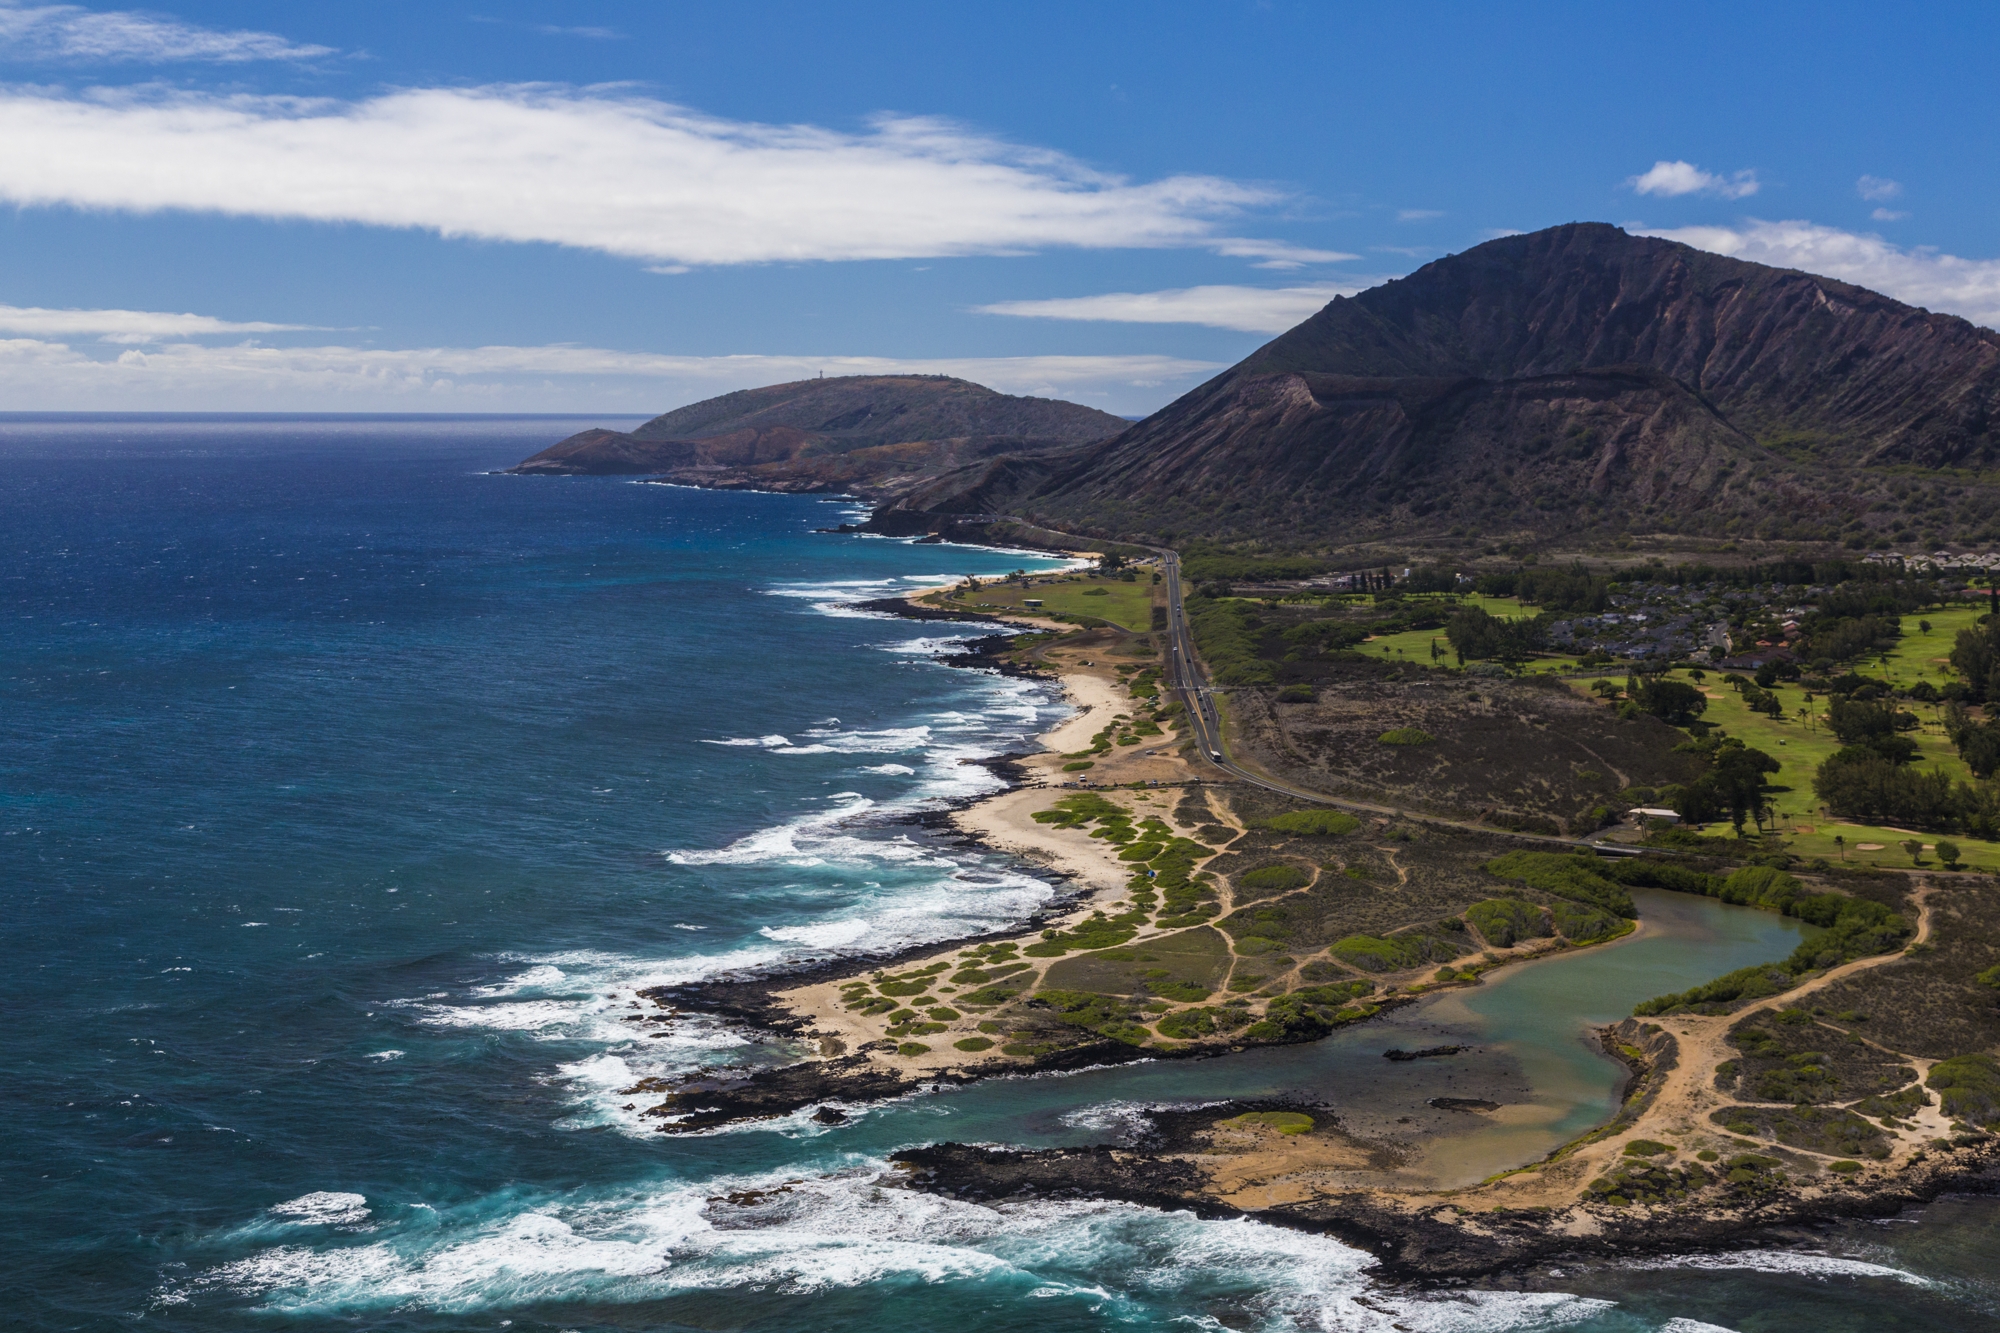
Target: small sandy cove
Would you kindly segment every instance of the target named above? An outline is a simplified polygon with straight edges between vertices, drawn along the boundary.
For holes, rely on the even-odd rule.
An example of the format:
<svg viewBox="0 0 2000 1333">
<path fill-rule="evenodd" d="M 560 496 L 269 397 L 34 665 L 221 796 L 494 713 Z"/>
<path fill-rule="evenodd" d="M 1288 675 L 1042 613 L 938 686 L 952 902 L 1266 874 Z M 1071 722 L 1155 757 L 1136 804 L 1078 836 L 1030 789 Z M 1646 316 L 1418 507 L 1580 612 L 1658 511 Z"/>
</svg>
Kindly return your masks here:
<svg viewBox="0 0 2000 1333">
<path fill-rule="evenodd" d="M 1117 860 L 1118 846 L 1034 822 L 1032 814 L 1053 807 L 1062 783 L 1078 777 L 1061 771 L 1067 755 L 1089 748 L 1093 737 L 1117 715 L 1132 713 L 1137 706 L 1114 665 L 1101 659 L 1087 634 L 1082 641 L 1047 650 L 1040 663 L 1056 671 L 1060 688 L 1075 713 L 1036 739 L 1043 750 L 1023 761 L 1024 783 L 954 814 L 953 823 L 989 846 L 1063 875 L 1082 904 L 1051 926 L 1096 910 L 1123 911 L 1131 867 Z M 828 1056 L 861 1052 L 886 1067 L 917 1075 L 992 1063 L 1000 1055 L 997 1048 L 973 1054 L 955 1049 L 955 1041 L 978 1036 L 981 1014 L 965 1014 L 944 1032 L 927 1034 L 922 1040 L 931 1050 L 915 1056 L 899 1055 L 885 1036 L 883 1018 L 862 1016 L 841 1004 L 839 981 L 825 981 L 778 994 L 778 1000 L 806 1021 L 820 1038 L 821 1053 Z M 1099 785 L 1160 781 L 1160 789 L 1106 791 L 1107 797 L 1167 821 L 1191 771 L 1177 753 L 1181 740 L 1171 732 L 1148 744 L 1099 757 L 1087 776 Z M 941 945 L 933 956 L 899 962 L 898 973 L 956 957 L 965 941 Z M 1070 629 L 1064 624 L 1009 618 L 1039 628 Z M 936 1002 L 949 1005 L 952 987 L 940 984 Z M 1123 662 L 1143 667 L 1152 663 L 1127 657 Z M 1055 960 L 1032 960 L 1039 971 Z"/>
</svg>

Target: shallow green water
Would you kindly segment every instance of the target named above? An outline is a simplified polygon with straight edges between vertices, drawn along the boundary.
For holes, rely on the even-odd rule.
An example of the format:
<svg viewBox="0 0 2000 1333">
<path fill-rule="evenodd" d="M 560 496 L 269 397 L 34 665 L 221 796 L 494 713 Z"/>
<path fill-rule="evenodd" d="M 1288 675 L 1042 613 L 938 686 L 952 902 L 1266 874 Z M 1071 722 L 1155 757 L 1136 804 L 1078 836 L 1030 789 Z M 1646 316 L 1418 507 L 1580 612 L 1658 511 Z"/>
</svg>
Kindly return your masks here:
<svg viewBox="0 0 2000 1333">
<path fill-rule="evenodd" d="M 1311 1045 L 1263 1049 L 1199 1061 L 1156 1061 L 1051 1078 L 995 1081 L 931 1099 L 906 1113 L 944 1119 L 928 1129 L 929 1136 L 1046 1145 L 1098 1137 L 1143 1105 L 1255 1096 L 1295 1096 L 1333 1105 L 1347 1129 L 1365 1138 L 1387 1137 L 1419 1144 L 1409 1173 L 1451 1184 L 1530 1161 L 1610 1115 L 1625 1071 L 1600 1051 L 1590 1031 L 1629 1015 L 1636 1002 L 1690 986 L 1730 970 L 1786 956 L 1813 929 L 1789 918 L 1684 894 L 1635 890 L 1643 929 L 1622 941 L 1504 970 L 1474 989 L 1442 993 Z M 875 1115 L 863 1137 L 906 1138 L 911 1131 L 901 1111 Z M 1459 1056 L 1404 1062 L 1385 1060 L 1384 1051 L 1441 1046 L 1468 1047 Z M 1435 1097 L 1479 1098 L 1503 1104 L 1492 1115 L 1439 1109 L 1428 1104 Z"/>
</svg>

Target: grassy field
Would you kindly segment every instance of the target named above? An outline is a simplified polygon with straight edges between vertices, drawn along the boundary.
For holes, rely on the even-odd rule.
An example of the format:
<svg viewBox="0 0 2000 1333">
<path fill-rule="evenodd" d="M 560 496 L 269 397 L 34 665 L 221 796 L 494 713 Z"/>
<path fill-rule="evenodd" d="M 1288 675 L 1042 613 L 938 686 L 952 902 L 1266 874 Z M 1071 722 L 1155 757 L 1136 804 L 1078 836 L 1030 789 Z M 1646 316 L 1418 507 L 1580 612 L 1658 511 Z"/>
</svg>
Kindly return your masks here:
<svg viewBox="0 0 2000 1333">
<path fill-rule="evenodd" d="M 1809 707 L 1798 682 L 1781 684 L 1772 690 L 1786 711 L 1779 719 L 1750 711 L 1739 694 L 1722 683 L 1723 672 L 1708 668 L 1702 688 L 1709 701 L 1702 718 L 1778 760 L 1782 768 L 1769 781 L 1781 790 L 1773 800 L 1788 843 L 1798 855 L 1840 860 L 1844 852 L 1834 837 L 1845 838 L 1845 859 L 1851 863 L 1907 868 L 1912 862 L 1899 844 L 1913 836 L 1930 845 L 1939 835 L 1824 819 L 1813 784 L 1814 770 L 1841 746 L 1824 722 L 1825 696 L 1817 695 Z M 1953 677 L 1945 663 L 1956 629 L 1971 626 L 1977 612 L 1955 610 L 1905 618 L 1906 636 L 1884 665 L 1877 659 L 1859 666 L 1868 675 L 1908 684 L 1924 678 L 1939 686 Z M 1943 731 L 1938 708 L 1908 701 L 1901 705 L 1921 717 L 1923 725 L 1911 735 L 1921 747 L 1918 762 L 1965 780 L 1971 776 Z M 1987 868 L 2000 867 L 2000 844 L 1953 836 L 1967 863 Z M 1927 636 L 1917 630 L 1917 620 L 1929 619 L 1934 627 Z M 1574 689 L 1588 693 L 1589 677 L 1571 680 Z M 1623 674 L 1613 669 L 1603 676 L 1622 686 Z M 1860 852 L 1861 843 L 1881 843 L 1881 851 Z M 1692 682 L 1686 671 L 1674 671 L 1667 678 Z M 1813 716 L 1800 717 L 1803 708 Z"/>
<path fill-rule="evenodd" d="M 932 599 L 940 604 L 984 611 L 1031 611 L 1024 604 L 1029 600 L 1040 600 L 1046 613 L 1102 619 L 1130 631 L 1143 632 L 1150 630 L 1156 589 L 1149 573 L 1141 572 L 1138 583 L 1087 575 L 1066 576 L 1049 583 L 1025 587 L 1015 584 L 990 584 L 972 592 Z"/>
<path fill-rule="evenodd" d="M 1855 668 L 1870 676 L 1889 680 L 1898 687 L 1907 687 L 1923 679 L 1939 687 L 1955 677 L 1947 662 L 1957 631 L 1973 627 L 1986 608 L 1983 602 L 1901 618 L 1903 637 L 1896 648 L 1888 654 L 1886 666 L 1879 658 L 1864 660 Z M 1932 627 L 1928 634 L 1921 632 L 1918 625 L 1926 620 Z"/>
<path fill-rule="evenodd" d="M 1456 661 L 1443 630 L 1417 630 L 1372 638 L 1357 647 L 1358 652 L 1391 660 L 1414 661 L 1426 666 L 1432 665 L 1431 645 L 1434 640 L 1440 653 L 1439 664 L 1454 665 Z M 1477 594 L 1463 594 L 1458 602 L 1462 606 L 1478 606 L 1492 616 L 1511 619 L 1530 617 L 1538 613 L 1536 608 L 1525 606 L 1516 598 L 1489 597 Z M 1429 600 L 1421 597 L 1406 598 L 1406 605 Z M 1538 670 L 1544 663 L 1537 658 L 1534 664 Z"/>
</svg>

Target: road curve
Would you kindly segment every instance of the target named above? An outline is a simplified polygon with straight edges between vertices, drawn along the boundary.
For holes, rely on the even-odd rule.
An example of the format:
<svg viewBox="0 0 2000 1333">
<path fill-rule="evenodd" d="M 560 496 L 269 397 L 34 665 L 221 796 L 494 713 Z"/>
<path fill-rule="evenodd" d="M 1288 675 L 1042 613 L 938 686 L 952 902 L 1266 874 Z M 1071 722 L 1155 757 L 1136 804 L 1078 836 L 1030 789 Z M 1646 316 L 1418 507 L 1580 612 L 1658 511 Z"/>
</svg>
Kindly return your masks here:
<svg viewBox="0 0 2000 1333">
<path fill-rule="evenodd" d="M 1615 856 L 1639 855 L 1643 849 L 1666 855 L 1678 855 L 1670 849 L 1645 849 L 1619 844 L 1526 833 L 1378 804 L 1338 798 L 1256 772 L 1230 757 L 1212 683 L 1200 661 L 1186 615 L 1178 555 L 1170 549 L 1131 542 L 1118 543 L 1150 551 L 1160 559 L 1168 603 L 1168 641 L 1164 653 L 1168 685 L 1185 710 L 1198 753 L 1197 769 L 1203 765 L 1233 779 L 1298 799 L 1353 812 L 1402 819 L 1488 835 L 1499 835 L 1532 843 Z M 955 522 L 978 524 L 1001 522 L 1036 528 L 1043 525 L 1010 514 L 939 515 Z"/>
</svg>

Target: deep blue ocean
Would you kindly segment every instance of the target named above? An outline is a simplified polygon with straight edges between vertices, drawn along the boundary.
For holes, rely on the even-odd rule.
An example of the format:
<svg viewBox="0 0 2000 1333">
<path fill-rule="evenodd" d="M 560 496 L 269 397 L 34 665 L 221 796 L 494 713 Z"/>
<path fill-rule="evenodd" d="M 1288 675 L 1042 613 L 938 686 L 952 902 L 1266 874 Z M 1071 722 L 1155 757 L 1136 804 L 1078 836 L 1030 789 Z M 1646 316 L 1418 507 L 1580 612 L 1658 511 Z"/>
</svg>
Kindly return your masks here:
<svg viewBox="0 0 2000 1333">
<path fill-rule="evenodd" d="M 978 632 L 878 618 L 854 603 L 944 577 L 1050 564 L 1020 553 L 818 533 L 858 512 L 842 501 L 491 474 L 596 419 L 9 418 L 0 425 L 0 885 L 5 904 L 0 1326 L 36 1330 L 463 1330 L 1289 1329 L 1872 1330 L 1995 1329 L 2000 1222 L 1984 1200 L 1948 1200 L 1919 1217 L 1828 1230 L 1816 1255 L 1777 1250 L 1531 1274 L 1524 1290 L 1413 1292 L 1376 1285 L 1367 1256 L 1330 1239 L 1109 1204 L 968 1205 L 879 1186 L 887 1152 L 932 1138 L 1075 1143 L 1114 1132 L 1134 1097 L 1187 1081 L 1164 1068 L 1009 1081 L 872 1108 L 838 1129 L 795 1120 L 695 1138 L 655 1134 L 617 1091 L 645 1075 L 786 1056 L 709 1022 L 639 1036 L 627 1021 L 634 989 L 752 966 L 943 939 L 1017 922 L 1056 891 L 1031 869 L 926 836 L 907 816 L 1000 785 L 976 760 L 1018 747 L 1063 715 L 1047 686 L 940 665 L 938 652 Z M 1274 1067 L 1200 1065 L 1210 1088 Z"/>
</svg>

